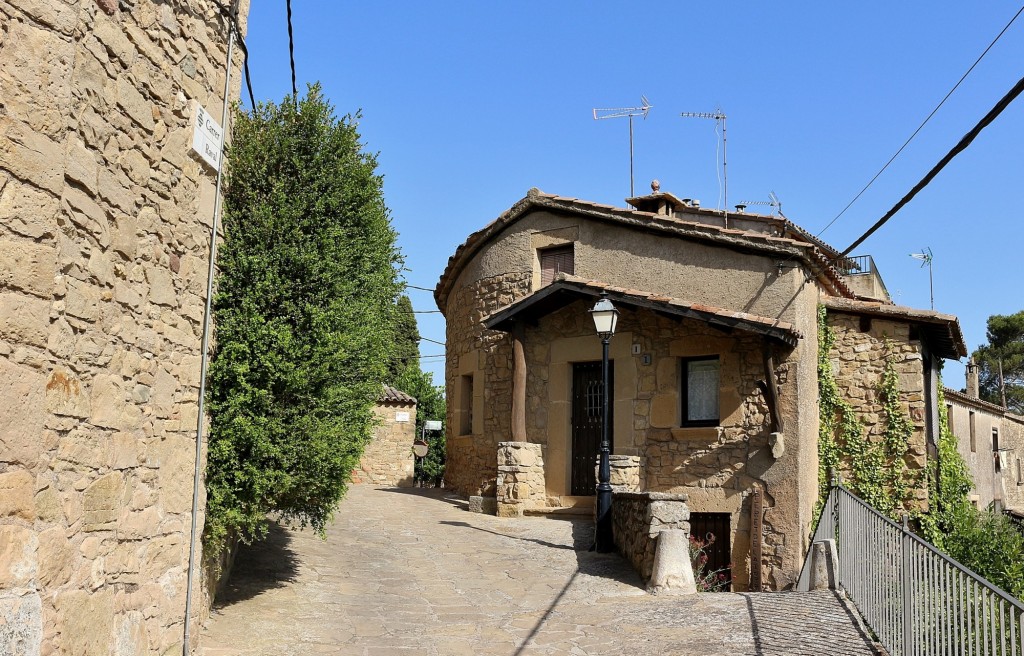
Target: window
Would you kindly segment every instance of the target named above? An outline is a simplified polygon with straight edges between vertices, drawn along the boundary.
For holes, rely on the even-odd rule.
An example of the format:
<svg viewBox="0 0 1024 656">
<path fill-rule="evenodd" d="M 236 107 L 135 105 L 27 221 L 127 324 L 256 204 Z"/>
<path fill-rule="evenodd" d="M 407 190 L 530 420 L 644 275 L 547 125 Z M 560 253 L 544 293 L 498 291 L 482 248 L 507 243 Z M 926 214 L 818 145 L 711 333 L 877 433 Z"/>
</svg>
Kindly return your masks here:
<svg viewBox="0 0 1024 656">
<path fill-rule="evenodd" d="M 992 449 L 994 456 L 994 468 L 997 473 L 1002 471 L 1002 462 L 1000 457 L 999 432 L 997 427 L 992 427 Z"/>
<path fill-rule="evenodd" d="M 1022 459 L 1017 457 L 1017 486 L 1024 485 L 1024 467 L 1022 467 Z"/>
<path fill-rule="evenodd" d="M 681 426 L 717 426 L 719 422 L 719 393 L 720 369 L 718 356 L 697 358 L 687 358 L 682 360 L 681 386 Z"/>
<path fill-rule="evenodd" d="M 969 411 L 969 425 L 970 443 L 971 453 L 977 453 L 976 432 L 976 420 L 974 411 Z"/>
<path fill-rule="evenodd" d="M 459 406 L 460 435 L 470 435 L 473 431 L 473 374 L 461 376 L 460 383 Z"/>
<path fill-rule="evenodd" d="M 571 244 L 567 246 L 546 249 L 539 251 L 539 255 L 541 272 L 541 286 L 545 286 L 551 283 L 558 273 L 564 273 L 572 275 L 574 272 L 574 250 Z"/>
</svg>

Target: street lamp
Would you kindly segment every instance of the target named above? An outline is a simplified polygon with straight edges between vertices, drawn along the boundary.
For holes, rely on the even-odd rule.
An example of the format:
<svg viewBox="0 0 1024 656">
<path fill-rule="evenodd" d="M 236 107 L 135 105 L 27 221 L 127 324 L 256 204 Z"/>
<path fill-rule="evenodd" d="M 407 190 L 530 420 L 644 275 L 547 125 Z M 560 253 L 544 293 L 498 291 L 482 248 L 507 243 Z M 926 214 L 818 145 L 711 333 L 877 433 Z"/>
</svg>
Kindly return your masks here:
<svg viewBox="0 0 1024 656">
<path fill-rule="evenodd" d="M 597 508 L 595 550 L 599 552 L 610 552 L 614 550 L 612 523 L 612 489 L 610 485 L 610 467 L 609 458 L 610 454 L 609 399 L 609 342 L 616 329 L 618 315 L 618 311 L 607 297 L 607 291 L 602 291 L 601 297 L 590 311 L 595 324 L 596 331 L 602 342 L 602 438 L 600 448 L 600 458 L 597 488 Z"/>
</svg>

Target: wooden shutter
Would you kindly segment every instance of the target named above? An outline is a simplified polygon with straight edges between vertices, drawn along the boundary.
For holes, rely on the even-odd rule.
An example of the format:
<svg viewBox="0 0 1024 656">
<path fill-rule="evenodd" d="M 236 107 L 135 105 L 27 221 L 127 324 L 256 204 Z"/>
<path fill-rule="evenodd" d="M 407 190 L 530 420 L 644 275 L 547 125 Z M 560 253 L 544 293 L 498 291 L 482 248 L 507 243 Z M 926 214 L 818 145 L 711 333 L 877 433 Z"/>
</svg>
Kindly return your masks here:
<svg viewBox="0 0 1024 656">
<path fill-rule="evenodd" d="M 552 283 L 557 273 L 564 273 L 572 275 L 574 271 L 573 246 L 568 246 L 548 249 L 544 250 L 539 253 L 541 269 L 541 285 L 545 286 Z"/>
</svg>

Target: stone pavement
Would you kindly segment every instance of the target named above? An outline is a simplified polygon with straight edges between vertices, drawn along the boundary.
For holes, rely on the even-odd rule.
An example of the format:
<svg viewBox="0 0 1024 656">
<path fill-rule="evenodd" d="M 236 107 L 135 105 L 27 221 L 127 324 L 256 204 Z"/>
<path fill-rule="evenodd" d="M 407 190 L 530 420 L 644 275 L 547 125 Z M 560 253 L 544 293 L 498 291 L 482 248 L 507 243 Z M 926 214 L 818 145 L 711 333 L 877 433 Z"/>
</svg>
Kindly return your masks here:
<svg viewBox="0 0 1024 656">
<path fill-rule="evenodd" d="M 465 503 L 438 490 L 394 489 L 352 486 L 324 540 L 309 532 L 273 527 L 268 542 L 239 552 L 234 576 L 201 636 L 200 656 L 343 654 L 358 655 L 423 654 L 433 656 L 492 654 L 504 656 L 625 654 L 722 655 L 749 654 L 870 654 L 875 653 L 846 608 L 832 592 L 760 594 L 707 593 L 683 597 L 646 595 L 630 566 L 617 555 L 588 553 L 593 530 L 588 520 L 543 518 L 505 519 L 466 512 Z"/>
</svg>

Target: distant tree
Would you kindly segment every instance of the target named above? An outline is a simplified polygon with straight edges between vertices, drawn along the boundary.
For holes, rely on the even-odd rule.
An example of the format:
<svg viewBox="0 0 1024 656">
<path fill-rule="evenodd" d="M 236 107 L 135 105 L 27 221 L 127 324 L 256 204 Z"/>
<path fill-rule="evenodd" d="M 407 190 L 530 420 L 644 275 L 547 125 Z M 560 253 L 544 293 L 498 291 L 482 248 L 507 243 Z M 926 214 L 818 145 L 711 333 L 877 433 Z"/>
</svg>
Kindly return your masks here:
<svg viewBox="0 0 1024 656">
<path fill-rule="evenodd" d="M 408 296 L 404 294 L 398 298 L 395 317 L 394 348 L 394 354 L 389 367 L 389 378 L 396 381 L 408 366 L 418 367 L 419 347 L 420 336 L 418 332 L 417 323 L 411 302 Z M 408 393 L 412 393 L 402 389 Z"/>
<path fill-rule="evenodd" d="M 219 275 L 215 300 L 216 347 L 211 360 L 208 394 L 211 423 L 206 482 L 208 495 L 205 538 L 209 553 L 217 553 L 231 534 L 246 542 L 265 536 L 268 511 L 323 532 L 373 431 L 373 410 L 393 356 L 393 335 L 400 260 L 373 155 L 364 152 L 357 126 L 358 115 L 338 118 L 316 85 L 296 105 L 289 96 L 280 104 L 261 104 L 251 113 L 236 111 L 227 162 L 223 244 L 218 255 Z"/>
<path fill-rule="evenodd" d="M 1002 405 L 1002 396 L 1000 388 L 1000 363 L 1001 363 L 1003 383 L 1005 387 L 1006 405 L 1010 411 L 1024 415 L 1024 311 L 1009 315 L 991 315 L 987 323 L 987 335 L 988 343 L 978 348 L 972 356 L 979 366 L 980 390 L 980 397 L 989 402 Z"/>
<path fill-rule="evenodd" d="M 423 430 L 426 420 L 442 421 L 442 430 L 425 433 L 429 447 L 428 455 L 417 463 L 417 477 L 437 485 L 443 478 L 446 460 L 445 432 L 446 414 L 446 405 L 443 387 L 434 385 L 431 373 L 421 371 L 418 362 L 406 368 L 395 382 L 394 386 L 417 399 L 416 428 L 417 439 L 424 434 Z"/>
</svg>

